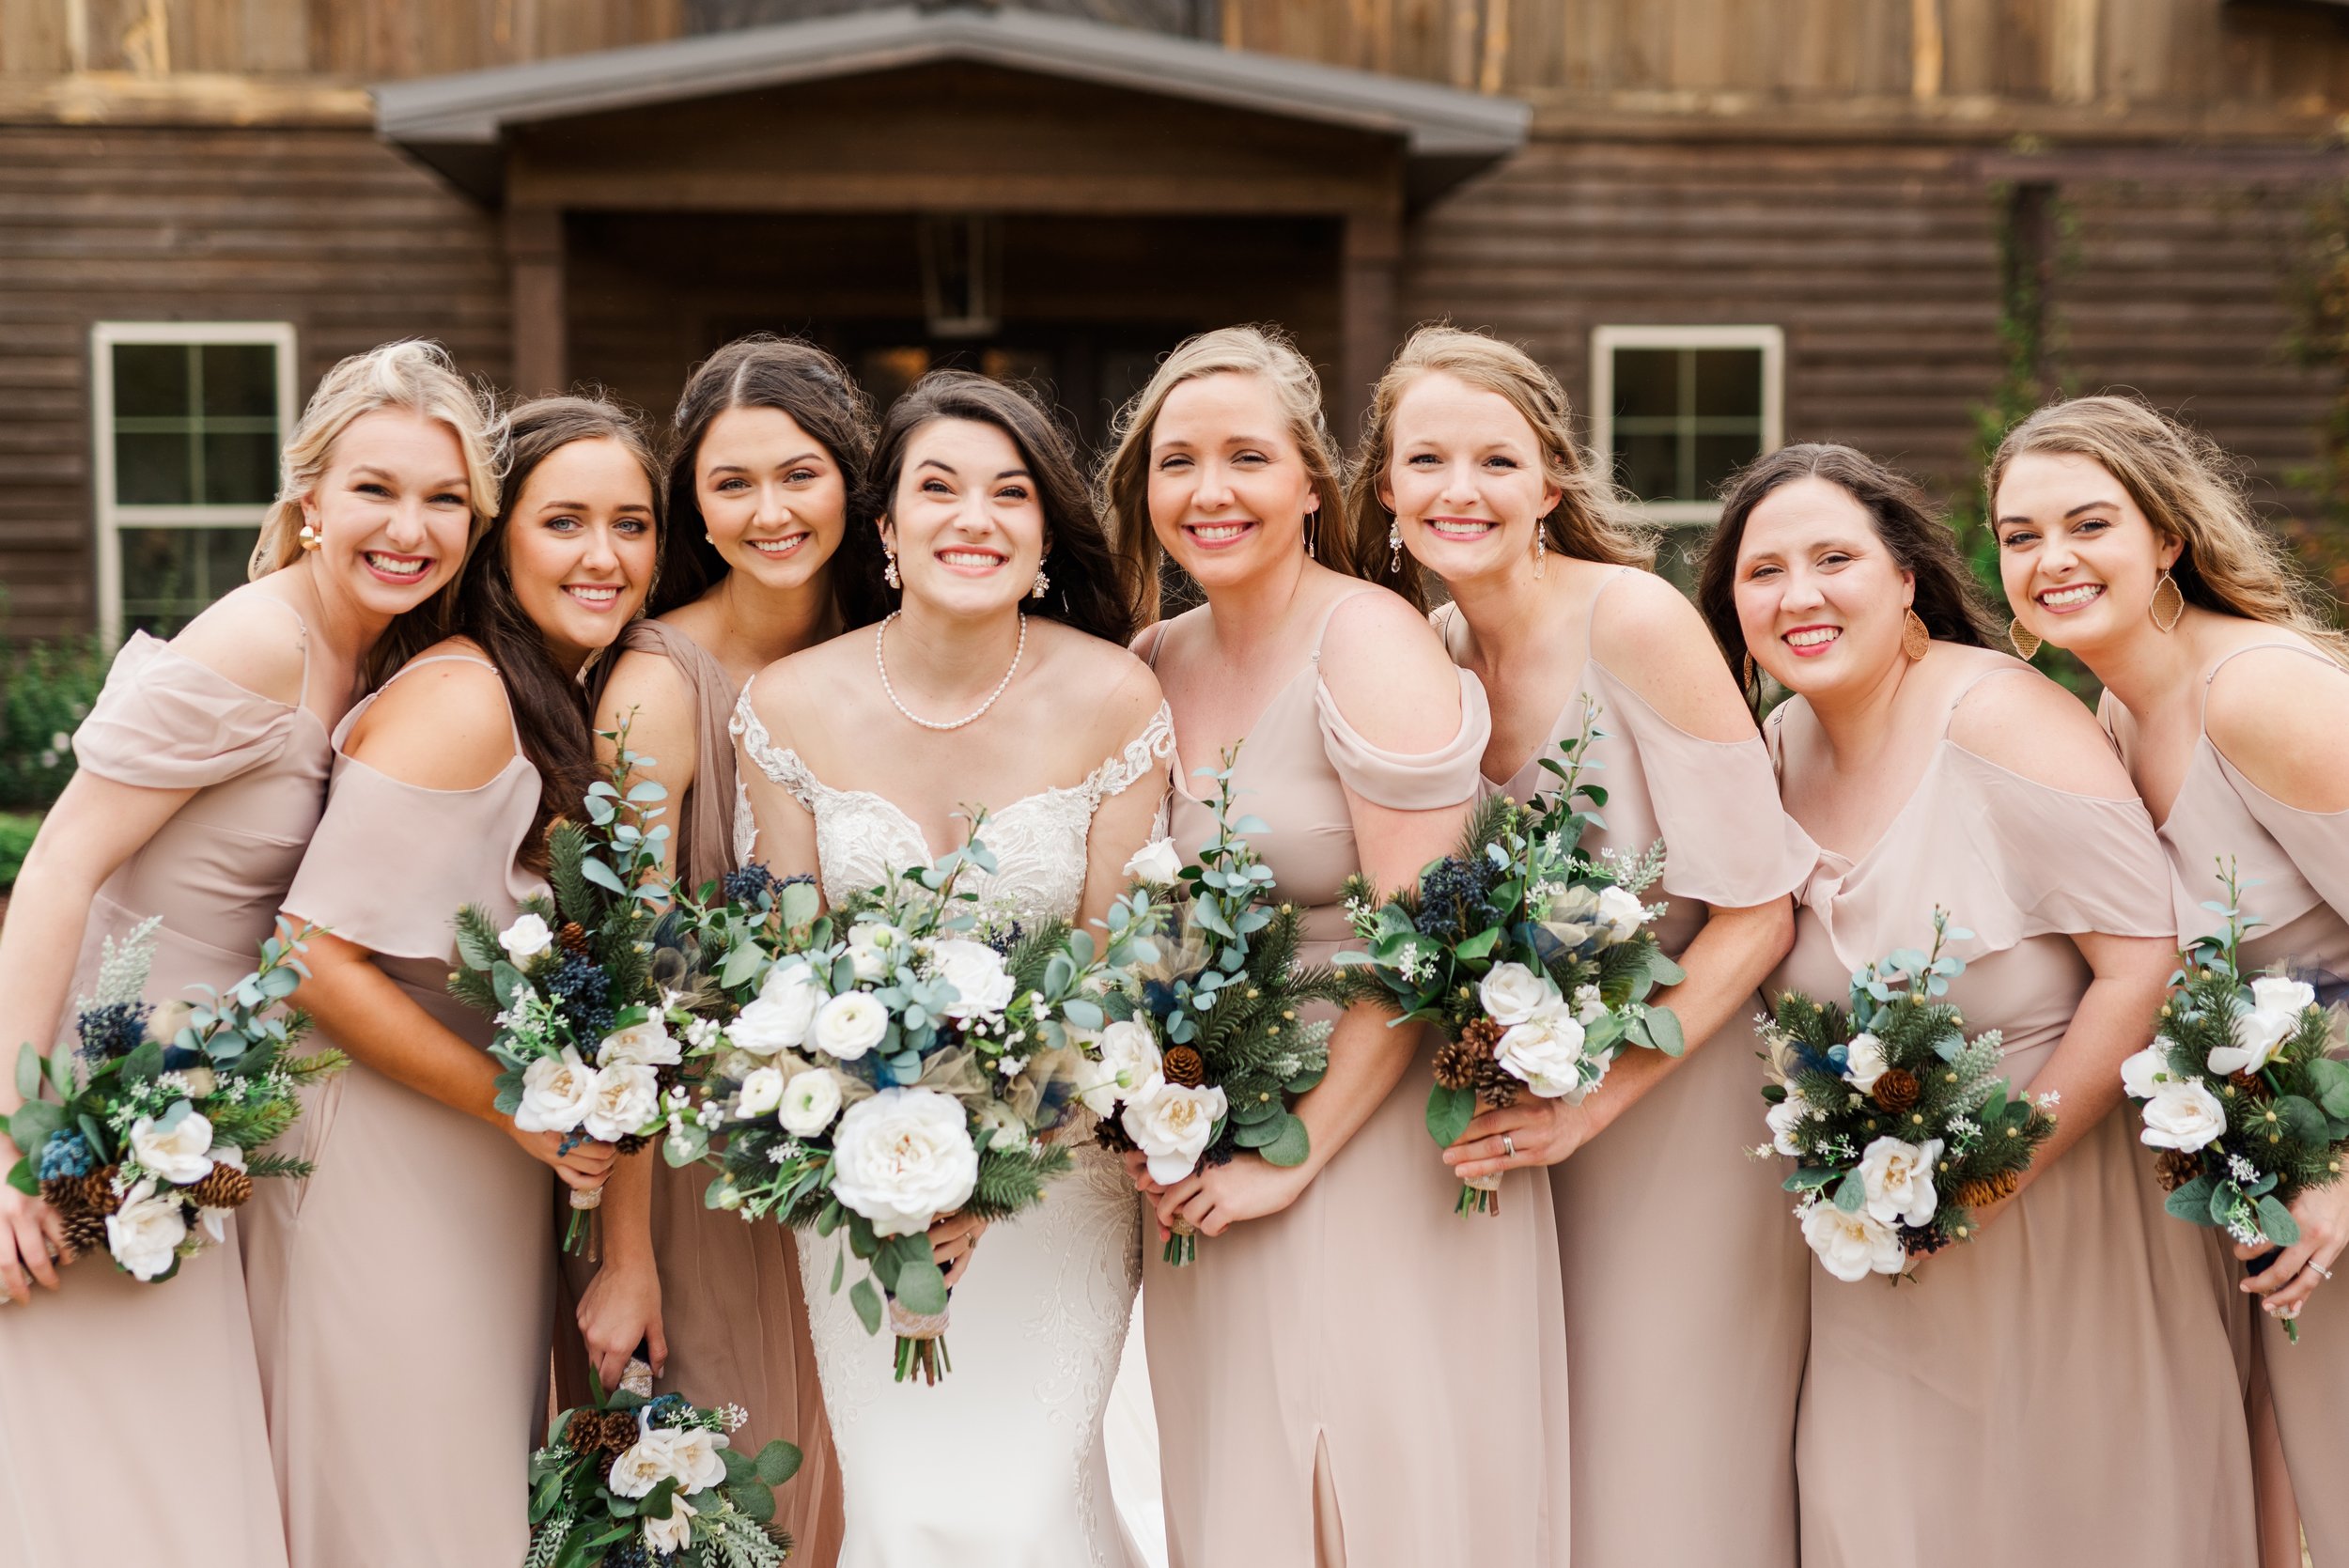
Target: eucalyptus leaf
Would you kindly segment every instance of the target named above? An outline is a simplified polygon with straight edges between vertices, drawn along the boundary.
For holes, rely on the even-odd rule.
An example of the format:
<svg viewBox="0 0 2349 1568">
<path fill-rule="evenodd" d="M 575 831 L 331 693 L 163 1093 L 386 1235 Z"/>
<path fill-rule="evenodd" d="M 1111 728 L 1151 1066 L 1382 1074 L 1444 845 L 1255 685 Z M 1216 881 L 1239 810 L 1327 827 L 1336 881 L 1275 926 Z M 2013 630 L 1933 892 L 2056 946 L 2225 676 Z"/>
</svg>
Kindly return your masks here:
<svg viewBox="0 0 2349 1568">
<path fill-rule="evenodd" d="M 770 1487 L 783 1485 L 798 1473 L 802 1462 L 802 1452 L 796 1445 L 775 1438 L 767 1443 L 756 1455 L 756 1471 L 760 1480 Z"/>
<path fill-rule="evenodd" d="M 16 1090 L 21 1100 L 30 1101 L 39 1097 L 42 1090 L 44 1071 L 44 1057 L 29 1042 L 21 1047 L 16 1071 Z"/>
<path fill-rule="evenodd" d="M 1859 1213 L 1865 1202 L 1865 1183 L 1859 1171 L 1854 1170 L 1844 1173 L 1843 1178 L 1835 1194 L 1834 1202 L 1837 1208 L 1847 1215 Z"/>
<path fill-rule="evenodd" d="M 1278 1167 L 1292 1168 L 1301 1165 L 1311 1155 L 1308 1128 L 1300 1117 L 1291 1113 L 1284 1116 L 1278 1125 L 1281 1133 L 1273 1141 L 1260 1147 L 1259 1153 L 1268 1163 Z"/>
<path fill-rule="evenodd" d="M 2262 1196 L 2256 1202 L 2256 1211 L 2261 1231 L 2272 1242 L 2280 1247 L 2290 1247 L 2301 1239 L 2300 1228 L 2284 1204 L 2272 1196 Z"/>
<path fill-rule="evenodd" d="M 859 1281 L 849 1290 L 849 1300 L 868 1334 L 879 1334 L 882 1316 L 882 1307 L 879 1295 L 871 1279 L 867 1277 Z"/>
<path fill-rule="evenodd" d="M 1436 1085 L 1431 1087 L 1425 1111 L 1425 1124 L 1430 1134 L 1439 1147 L 1448 1147 L 1462 1136 L 1475 1113 L 1476 1097 L 1473 1090 L 1454 1090 Z"/>
<path fill-rule="evenodd" d="M 926 1259 L 917 1266 L 908 1263 L 899 1268 L 894 1292 L 894 1296 L 909 1312 L 923 1315 L 935 1315 L 947 1310 L 947 1294 L 941 1272 L 935 1263 Z"/>
</svg>

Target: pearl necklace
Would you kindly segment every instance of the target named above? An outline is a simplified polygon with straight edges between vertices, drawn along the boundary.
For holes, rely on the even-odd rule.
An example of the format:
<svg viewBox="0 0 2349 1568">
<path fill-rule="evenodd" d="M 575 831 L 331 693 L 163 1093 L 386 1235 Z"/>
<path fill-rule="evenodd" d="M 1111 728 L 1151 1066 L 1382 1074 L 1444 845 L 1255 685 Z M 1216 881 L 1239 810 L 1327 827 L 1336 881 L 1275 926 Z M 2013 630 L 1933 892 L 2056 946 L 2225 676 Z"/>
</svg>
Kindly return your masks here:
<svg viewBox="0 0 2349 1568">
<path fill-rule="evenodd" d="M 902 614 L 902 611 L 892 611 L 876 629 L 875 664 L 884 691 L 899 714 L 921 727 L 941 732 L 957 730 L 973 722 L 988 711 L 1007 688 L 1016 674 L 1024 651 L 1027 625 L 1024 611 L 1019 615 L 1019 637 L 1011 665 L 996 687 L 977 707 L 962 718 L 949 722 L 931 721 L 913 713 L 897 696 L 890 680 L 882 652 L 886 628 Z"/>
</svg>

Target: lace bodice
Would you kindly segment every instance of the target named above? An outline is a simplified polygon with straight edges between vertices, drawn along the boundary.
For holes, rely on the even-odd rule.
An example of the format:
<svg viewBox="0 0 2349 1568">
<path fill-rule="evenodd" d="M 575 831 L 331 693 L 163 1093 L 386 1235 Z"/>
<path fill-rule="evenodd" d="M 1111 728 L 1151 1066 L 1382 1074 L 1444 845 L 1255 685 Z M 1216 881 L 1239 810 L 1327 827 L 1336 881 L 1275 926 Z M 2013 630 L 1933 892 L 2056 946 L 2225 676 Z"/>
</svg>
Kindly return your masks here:
<svg viewBox="0 0 2349 1568">
<path fill-rule="evenodd" d="M 988 913 L 1026 922 L 1073 919 L 1082 896 L 1090 824 L 1101 802 L 1145 777 L 1164 778 L 1174 742 L 1171 709 L 1163 703 L 1141 734 L 1076 785 L 1048 788 L 989 811 L 981 835 L 998 868 L 991 874 L 975 871 L 966 882 Z M 776 747 L 744 694 L 729 724 L 745 757 L 807 808 L 816 821 L 820 880 L 827 900 L 833 903 L 889 880 L 907 868 L 928 865 L 934 857 L 918 825 L 895 803 L 871 791 L 836 789 L 819 781 L 793 749 Z"/>
</svg>

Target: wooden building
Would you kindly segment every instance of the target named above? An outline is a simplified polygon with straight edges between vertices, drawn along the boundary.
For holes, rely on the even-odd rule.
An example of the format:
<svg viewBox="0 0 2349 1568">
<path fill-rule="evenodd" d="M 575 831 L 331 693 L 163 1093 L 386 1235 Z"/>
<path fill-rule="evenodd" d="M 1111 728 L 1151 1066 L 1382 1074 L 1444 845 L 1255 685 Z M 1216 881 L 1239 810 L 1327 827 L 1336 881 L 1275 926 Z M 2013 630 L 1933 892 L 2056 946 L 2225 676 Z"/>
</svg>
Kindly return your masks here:
<svg viewBox="0 0 2349 1568">
<path fill-rule="evenodd" d="M 749 329 L 803 333 L 837 349 L 879 393 L 946 360 L 1047 380 L 1087 438 L 1181 334 L 1239 318 L 1285 321 L 1324 368 L 1342 429 L 1403 330 L 1439 316 L 1517 338 L 1555 368 L 1589 416 L 1590 438 L 1660 518 L 1697 522 L 1720 474 L 1781 439 L 1844 439 L 1913 467 L 1957 497 L 1972 484 L 1979 411 L 2031 383 L 2131 387 L 2191 415 L 2244 458 L 2276 510 L 2312 516 L 2342 378 L 2295 351 L 2298 289 L 2327 256 L 2327 210 L 2349 171 L 2334 146 L 2349 109 L 2349 6 L 2327 0 L 1080 0 L 879 6 L 848 0 L 0 0 L 0 569 L 12 637 L 172 623 L 233 582 L 272 482 L 268 454 L 325 365 L 394 335 L 437 336 L 473 371 L 523 392 L 585 380 L 664 411 L 697 356 Z"/>
</svg>

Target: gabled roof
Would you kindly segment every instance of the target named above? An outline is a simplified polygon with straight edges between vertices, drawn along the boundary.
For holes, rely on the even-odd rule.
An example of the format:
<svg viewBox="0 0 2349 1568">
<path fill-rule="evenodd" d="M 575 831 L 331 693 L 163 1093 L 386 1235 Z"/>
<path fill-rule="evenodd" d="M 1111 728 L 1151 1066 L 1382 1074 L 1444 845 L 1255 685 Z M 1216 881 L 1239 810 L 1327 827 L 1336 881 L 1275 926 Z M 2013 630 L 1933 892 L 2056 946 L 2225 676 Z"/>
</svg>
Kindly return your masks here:
<svg viewBox="0 0 2349 1568">
<path fill-rule="evenodd" d="M 940 63 L 976 63 L 1393 136 L 1403 141 L 1417 189 L 1440 188 L 1520 148 L 1532 113 L 1525 103 L 1412 80 L 1249 52 L 1158 33 L 1015 9 L 907 6 L 731 31 L 506 67 L 375 85 L 378 131 L 482 194 L 494 160 L 486 158 L 511 127 L 792 84 Z"/>
</svg>

